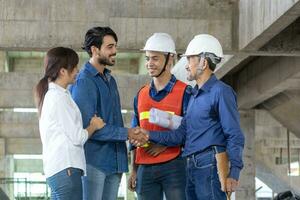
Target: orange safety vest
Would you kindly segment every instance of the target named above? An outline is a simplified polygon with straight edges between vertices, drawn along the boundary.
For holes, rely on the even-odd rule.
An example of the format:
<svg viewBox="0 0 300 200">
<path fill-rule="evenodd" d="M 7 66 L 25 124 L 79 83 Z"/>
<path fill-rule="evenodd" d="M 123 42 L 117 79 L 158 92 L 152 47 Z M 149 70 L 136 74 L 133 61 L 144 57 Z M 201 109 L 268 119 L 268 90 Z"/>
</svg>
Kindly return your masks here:
<svg viewBox="0 0 300 200">
<path fill-rule="evenodd" d="M 162 131 L 169 130 L 148 122 L 150 116 L 149 112 L 151 108 L 155 108 L 169 112 L 176 115 L 181 115 L 182 111 L 182 104 L 184 92 L 187 85 L 182 82 L 177 80 L 171 92 L 160 101 L 158 102 L 153 100 L 149 94 L 150 90 L 150 86 L 148 85 L 144 86 L 140 91 L 138 95 L 138 110 L 140 127 L 145 129 L 149 131 Z M 145 147 L 138 147 L 136 150 L 136 155 L 135 164 L 152 164 L 165 162 L 171 160 L 175 158 L 180 154 L 181 147 L 168 147 L 166 150 L 155 157 L 150 155 L 145 152 Z"/>
</svg>

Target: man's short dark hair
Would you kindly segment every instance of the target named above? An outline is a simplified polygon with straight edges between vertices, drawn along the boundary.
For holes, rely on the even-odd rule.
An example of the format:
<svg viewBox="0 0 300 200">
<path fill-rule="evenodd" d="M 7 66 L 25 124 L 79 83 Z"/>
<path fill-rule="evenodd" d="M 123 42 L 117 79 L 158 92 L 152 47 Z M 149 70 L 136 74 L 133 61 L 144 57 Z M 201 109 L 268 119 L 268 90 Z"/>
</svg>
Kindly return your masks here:
<svg viewBox="0 0 300 200">
<path fill-rule="evenodd" d="M 217 64 L 221 62 L 221 58 L 216 56 L 215 54 L 211 53 L 202 53 L 201 52 L 200 57 L 202 57 L 207 60 L 209 68 L 213 73 L 215 69 Z"/>
<path fill-rule="evenodd" d="M 214 71 L 216 67 L 216 63 L 215 65 L 209 57 L 204 58 L 207 60 L 208 64 L 209 67 L 212 72 L 214 72 Z"/>
<path fill-rule="evenodd" d="M 118 42 L 118 39 L 116 33 L 109 27 L 94 27 L 90 29 L 86 32 L 85 39 L 82 49 L 83 49 L 88 53 L 91 58 L 92 56 L 91 47 L 94 46 L 100 49 L 103 42 L 103 38 L 107 35 L 113 36 L 112 37 L 116 40 L 114 41 Z"/>
</svg>

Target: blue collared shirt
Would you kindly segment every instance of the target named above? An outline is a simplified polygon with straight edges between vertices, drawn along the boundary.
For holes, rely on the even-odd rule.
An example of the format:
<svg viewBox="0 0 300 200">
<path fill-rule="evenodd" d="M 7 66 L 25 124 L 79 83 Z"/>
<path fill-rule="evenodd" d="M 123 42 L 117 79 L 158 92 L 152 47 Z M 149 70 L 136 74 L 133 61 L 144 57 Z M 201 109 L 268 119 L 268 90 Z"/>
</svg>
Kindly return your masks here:
<svg viewBox="0 0 300 200">
<path fill-rule="evenodd" d="M 118 173 L 127 172 L 128 170 L 127 150 L 125 141 L 127 140 L 128 132 L 126 128 L 124 128 L 121 110 L 120 99 L 115 79 L 111 75 L 109 69 L 105 69 L 102 75 L 87 61 L 79 73 L 74 84 L 70 87 L 70 91 L 74 100 L 77 104 L 81 112 L 84 129 L 88 126 L 91 118 L 96 114 L 103 119 L 106 124 L 103 128 L 97 131 L 89 138 L 85 145 L 85 154 L 87 163 L 108 174 L 113 173 Z"/>
<path fill-rule="evenodd" d="M 159 102 L 171 92 L 177 80 L 175 76 L 173 75 L 172 75 L 170 80 L 167 84 L 162 90 L 158 91 L 156 90 L 153 80 L 151 81 L 149 94 L 151 98 L 155 101 Z M 188 85 L 185 90 L 182 103 L 182 111 L 181 115 L 184 116 L 186 112 L 188 104 L 192 91 L 192 87 Z M 131 122 L 131 126 L 134 127 L 139 126 L 138 109 L 137 110 L 138 101 L 137 94 L 134 99 L 134 115 Z"/>
<path fill-rule="evenodd" d="M 214 145 L 225 146 L 231 164 L 229 177 L 239 180 L 240 171 L 243 167 L 242 154 L 244 146 L 244 136 L 240 128 L 239 113 L 237 107 L 236 96 L 232 88 L 216 78 L 213 74 L 208 81 L 199 89 L 196 85 L 193 90 L 193 94 L 190 99 L 186 114 L 180 126 L 177 130 L 165 132 L 150 132 L 150 140 L 157 143 L 170 146 L 176 146 L 180 144 L 184 144 L 184 149 L 183 156 L 188 156 L 196 152 L 202 151 L 210 146 Z"/>
</svg>

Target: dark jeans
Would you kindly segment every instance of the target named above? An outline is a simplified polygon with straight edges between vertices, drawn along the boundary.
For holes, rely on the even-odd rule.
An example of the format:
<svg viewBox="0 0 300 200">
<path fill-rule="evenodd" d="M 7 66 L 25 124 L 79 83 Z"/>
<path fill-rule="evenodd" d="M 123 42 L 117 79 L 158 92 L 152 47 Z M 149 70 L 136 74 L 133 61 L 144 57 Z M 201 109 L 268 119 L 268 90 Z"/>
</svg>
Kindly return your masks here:
<svg viewBox="0 0 300 200">
<path fill-rule="evenodd" d="M 187 160 L 187 177 L 186 194 L 187 200 L 226 200 L 226 195 L 221 189 L 221 185 L 218 176 L 215 156 L 215 152 L 214 148 L 210 148 L 203 152 L 189 156 Z M 223 151 L 218 149 L 218 152 L 222 152 L 226 150 L 223 147 Z"/>
<path fill-rule="evenodd" d="M 147 165 L 139 165 L 137 173 L 137 184 L 136 189 L 138 196 L 138 200 L 162 200 L 164 192 L 167 200 L 185 200 L 185 191 L 186 175 L 185 173 L 186 159 L 179 156 L 179 157 L 171 161 L 159 164 Z"/>
<path fill-rule="evenodd" d="M 51 199 L 54 200 L 82 200 L 82 186 L 81 177 L 83 173 L 84 172 L 80 169 L 74 168 L 67 168 L 50 177 L 46 180 L 51 190 Z"/>
</svg>

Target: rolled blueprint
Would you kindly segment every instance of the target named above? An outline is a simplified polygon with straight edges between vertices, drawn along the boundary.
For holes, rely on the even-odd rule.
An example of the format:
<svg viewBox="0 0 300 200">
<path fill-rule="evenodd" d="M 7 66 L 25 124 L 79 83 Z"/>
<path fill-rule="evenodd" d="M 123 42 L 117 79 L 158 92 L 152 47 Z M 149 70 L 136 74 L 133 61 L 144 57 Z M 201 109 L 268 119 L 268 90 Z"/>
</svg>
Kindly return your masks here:
<svg viewBox="0 0 300 200">
<path fill-rule="evenodd" d="M 177 129 L 181 123 L 182 117 L 177 115 L 172 114 L 172 113 L 160 110 L 155 108 L 151 108 L 150 111 L 150 115 L 149 122 L 165 128 L 173 129 Z"/>
</svg>

